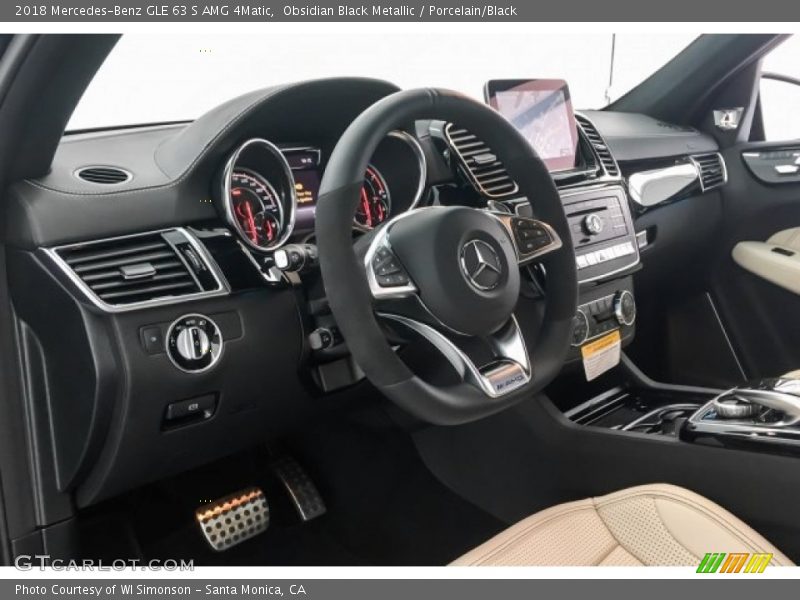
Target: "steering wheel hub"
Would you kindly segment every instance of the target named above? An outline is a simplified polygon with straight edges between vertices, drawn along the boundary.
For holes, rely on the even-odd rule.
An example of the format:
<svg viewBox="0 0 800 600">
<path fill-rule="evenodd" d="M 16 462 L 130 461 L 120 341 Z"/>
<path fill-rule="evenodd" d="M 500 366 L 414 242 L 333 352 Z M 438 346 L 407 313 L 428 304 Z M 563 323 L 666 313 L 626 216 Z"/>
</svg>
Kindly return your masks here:
<svg viewBox="0 0 800 600">
<path fill-rule="evenodd" d="M 501 328 L 509 319 L 517 302 L 520 286 L 520 276 L 513 244 L 501 223 L 487 212 L 465 207 L 434 207 L 413 212 L 391 224 L 387 235 L 390 246 L 417 286 L 420 299 L 436 319 L 452 331 L 471 336 L 491 334 Z"/>
</svg>

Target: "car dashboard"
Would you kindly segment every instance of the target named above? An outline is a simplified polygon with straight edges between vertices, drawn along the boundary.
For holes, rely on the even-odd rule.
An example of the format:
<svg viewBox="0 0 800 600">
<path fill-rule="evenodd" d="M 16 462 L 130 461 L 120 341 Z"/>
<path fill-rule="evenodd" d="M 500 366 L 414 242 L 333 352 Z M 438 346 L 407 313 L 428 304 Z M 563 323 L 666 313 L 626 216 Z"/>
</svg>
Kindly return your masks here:
<svg viewBox="0 0 800 600">
<path fill-rule="evenodd" d="M 11 216 L 7 225 L 9 278 L 32 415 L 34 437 L 54 450 L 42 455 L 42 467 L 56 487 L 45 509 L 51 522 L 68 513 L 73 499 L 79 508 L 273 438 L 334 405 L 363 381 L 326 305 L 323 281 L 312 267 L 275 261 L 279 250 L 314 250 L 314 212 L 327 162 L 342 133 L 359 113 L 398 88 L 380 80 L 340 78 L 275 87 L 234 99 L 191 123 L 74 133 L 64 137 L 48 175 L 16 184 L 10 189 Z M 659 202 L 643 206 L 630 198 L 628 176 L 718 156 L 713 140 L 695 131 L 661 133 L 648 118 L 589 111 L 577 114 L 579 141 L 575 167 L 553 173 L 571 230 L 580 294 L 569 361 L 580 361 L 580 346 L 617 329 L 625 344 L 634 336 L 636 316 L 632 275 L 641 269 L 645 247 L 656 248 L 652 234 L 658 205 L 665 215 L 672 202 L 713 191 L 700 173 Z M 516 185 L 483 142 L 451 122 L 420 121 L 392 132 L 382 141 L 366 170 L 353 223 L 354 240 L 410 209 L 434 205 L 465 205 L 511 215 L 536 216 L 536 198 L 519 197 Z M 525 267 L 519 321 L 534 335 L 547 274 L 536 265 Z"/>
</svg>

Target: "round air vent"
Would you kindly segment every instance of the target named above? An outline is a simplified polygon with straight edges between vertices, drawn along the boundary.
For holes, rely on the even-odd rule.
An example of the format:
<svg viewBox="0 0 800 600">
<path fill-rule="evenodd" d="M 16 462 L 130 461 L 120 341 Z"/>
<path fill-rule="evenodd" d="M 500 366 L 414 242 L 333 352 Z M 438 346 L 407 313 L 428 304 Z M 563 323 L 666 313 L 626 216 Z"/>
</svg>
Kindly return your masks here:
<svg viewBox="0 0 800 600">
<path fill-rule="evenodd" d="M 109 166 L 87 166 L 76 171 L 76 176 L 81 179 L 93 183 L 107 185 L 121 184 L 132 179 L 132 174 L 125 170 L 117 167 Z"/>
</svg>

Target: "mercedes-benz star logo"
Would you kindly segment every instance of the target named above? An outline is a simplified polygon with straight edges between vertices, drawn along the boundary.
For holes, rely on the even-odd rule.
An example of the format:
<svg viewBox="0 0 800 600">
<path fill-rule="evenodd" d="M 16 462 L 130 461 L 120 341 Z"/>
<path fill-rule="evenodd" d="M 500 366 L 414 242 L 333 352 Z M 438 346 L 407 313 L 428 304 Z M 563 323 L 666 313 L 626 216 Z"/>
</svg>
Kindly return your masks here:
<svg viewBox="0 0 800 600">
<path fill-rule="evenodd" d="M 498 255 L 492 247 L 487 242 L 477 239 L 466 242 L 461 251 L 461 268 L 468 282 L 478 289 L 484 291 L 493 289 L 500 284 L 502 273 L 502 264 Z"/>
</svg>

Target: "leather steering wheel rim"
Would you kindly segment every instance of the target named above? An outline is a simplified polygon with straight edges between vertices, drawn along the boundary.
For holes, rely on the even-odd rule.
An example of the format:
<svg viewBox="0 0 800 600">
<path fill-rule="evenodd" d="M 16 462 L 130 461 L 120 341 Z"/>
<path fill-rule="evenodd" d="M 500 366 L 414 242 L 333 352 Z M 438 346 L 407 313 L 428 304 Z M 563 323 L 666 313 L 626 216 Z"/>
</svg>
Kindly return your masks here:
<svg viewBox="0 0 800 600">
<path fill-rule="evenodd" d="M 527 140 L 504 118 L 490 108 L 453 91 L 429 88 L 397 92 L 375 103 L 354 120 L 341 137 L 333 151 L 322 179 L 316 213 L 316 232 L 321 272 L 331 311 L 354 359 L 368 378 L 379 390 L 403 409 L 421 419 L 436 424 L 459 424 L 483 418 L 506 408 L 539 391 L 559 373 L 568 352 L 577 300 L 577 275 L 569 227 L 552 177 Z M 436 119 L 458 123 L 490 146 L 519 186 L 520 195 L 531 199 L 537 217 L 551 226 L 562 240 L 562 247 L 540 260 L 547 273 L 544 314 L 532 359 L 533 368 L 530 380 L 525 386 L 499 398 L 489 398 L 477 388 L 464 382 L 448 387 L 433 386 L 413 374 L 388 343 L 375 314 L 373 297 L 367 279 L 363 262 L 353 249 L 352 222 L 368 162 L 387 132 L 421 120 Z"/>
</svg>

